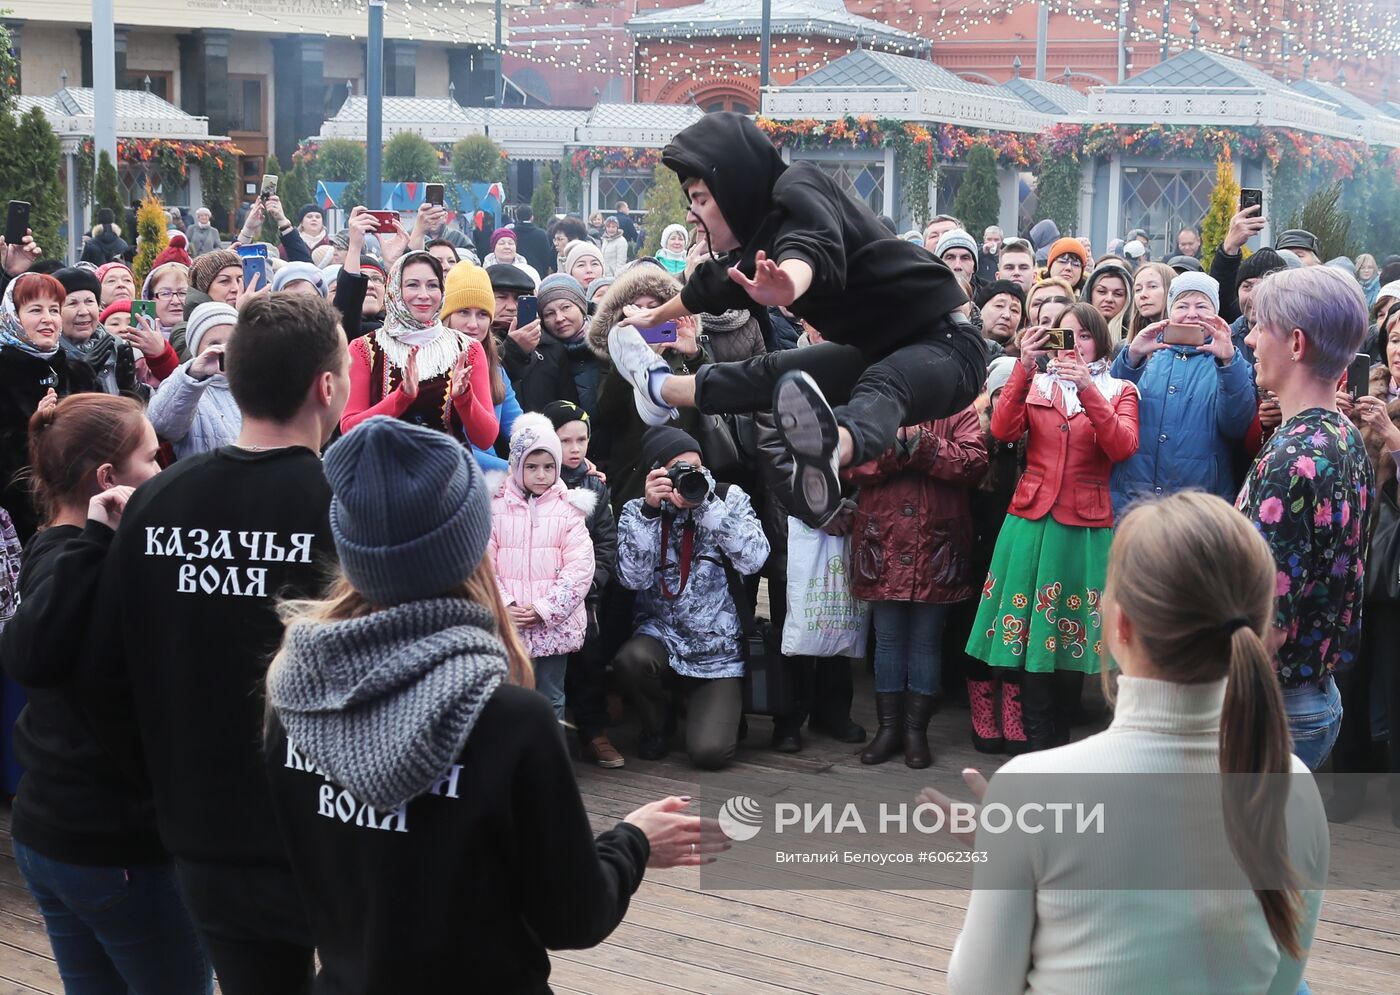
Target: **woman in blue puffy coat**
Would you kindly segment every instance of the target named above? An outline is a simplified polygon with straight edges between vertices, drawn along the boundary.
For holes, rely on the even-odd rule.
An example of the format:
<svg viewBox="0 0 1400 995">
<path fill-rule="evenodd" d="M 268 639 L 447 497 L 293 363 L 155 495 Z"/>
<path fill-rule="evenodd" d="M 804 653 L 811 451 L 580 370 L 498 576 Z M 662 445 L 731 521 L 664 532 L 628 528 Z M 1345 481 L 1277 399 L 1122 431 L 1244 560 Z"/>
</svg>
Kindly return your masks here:
<svg viewBox="0 0 1400 995">
<path fill-rule="evenodd" d="M 1236 492 L 1231 453 L 1250 426 L 1258 403 L 1251 365 L 1233 346 L 1229 327 L 1218 315 L 1219 291 L 1217 282 L 1206 274 L 1189 271 L 1175 277 L 1168 290 L 1167 320 L 1145 326 L 1115 360 L 1111 376 L 1137 384 L 1139 395 L 1139 447 L 1135 455 L 1113 467 L 1110 482 L 1115 521 L 1121 518 L 1133 500 L 1145 496 L 1160 496 L 1188 489 L 1201 489 L 1230 500 Z M 1167 322 L 1204 326 L 1205 345 L 1167 345 L 1162 341 Z"/>
</svg>

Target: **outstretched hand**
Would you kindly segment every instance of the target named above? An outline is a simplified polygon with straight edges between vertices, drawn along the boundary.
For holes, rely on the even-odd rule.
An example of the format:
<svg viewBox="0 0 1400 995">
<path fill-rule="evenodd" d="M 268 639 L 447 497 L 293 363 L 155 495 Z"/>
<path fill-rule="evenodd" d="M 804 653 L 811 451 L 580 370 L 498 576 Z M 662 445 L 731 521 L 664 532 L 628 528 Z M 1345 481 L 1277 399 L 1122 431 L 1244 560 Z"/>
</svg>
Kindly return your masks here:
<svg viewBox="0 0 1400 995">
<path fill-rule="evenodd" d="M 671 796 L 644 805 L 627 815 L 624 821 L 638 827 L 646 836 L 650 845 L 649 868 L 657 869 L 708 864 L 716 860 L 715 854 L 728 850 L 731 844 L 716 819 L 684 814 L 691 802 L 689 797 Z"/>
<path fill-rule="evenodd" d="M 943 813 L 945 825 L 949 824 L 949 818 L 953 813 L 952 807 L 955 801 L 932 787 L 925 787 L 918 795 L 919 802 L 933 805 Z M 971 791 L 979 804 L 983 800 L 989 783 L 978 770 L 971 768 L 963 769 L 961 776 L 964 782 Z M 949 833 L 966 848 L 971 849 L 976 843 L 976 831 L 969 833 Z"/>
<path fill-rule="evenodd" d="M 753 279 L 748 278 L 736 267 L 731 267 L 728 271 L 730 279 L 742 286 L 754 302 L 767 306 L 787 306 L 793 304 L 804 288 L 799 288 L 791 273 L 767 257 L 765 252 L 759 251 L 755 258 L 755 274 Z"/>
</svg>

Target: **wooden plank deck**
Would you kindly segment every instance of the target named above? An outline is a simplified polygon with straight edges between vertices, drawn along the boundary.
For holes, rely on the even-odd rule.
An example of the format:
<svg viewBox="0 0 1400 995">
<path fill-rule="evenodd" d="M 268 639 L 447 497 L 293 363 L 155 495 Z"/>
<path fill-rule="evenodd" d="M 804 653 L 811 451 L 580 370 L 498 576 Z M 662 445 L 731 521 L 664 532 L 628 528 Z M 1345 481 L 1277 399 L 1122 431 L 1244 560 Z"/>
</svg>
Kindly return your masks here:
<svg viewBox="0 0 1400 995">
<path fill-rule="evenodd" d="M 927 876 L 902 876 L 898 869 L 879 872 L 888 886 L 879 890 L 823 889 L 821 870 L 792 869 L 792 881 L 810 880 L 814 887 L 789 890 L 718 890 L 742 886 L 748 867 L 734 860 L 699 872 L 693 869 L 651 873 L 635 897 L 626 920 L 605 944 L 591 950 L 553 953 L 555 990 L 576 995 L 649 995 L 672 992 L 700 995 L 810 993 L 946 992 L 946 967 L 965 912 L 966 893 L 927 890 Z M 815 776 L 834 790 L 895 792 L 909 798 L 934 775 L 948 776 L 969 765 L 991 773 L 998 760 L 974 753 L 969 745 L 967 709 L 952 706 L 935 717 L 931 731 L 936 766 L 929 772 L 908 771 L 898 760 L 874 769 L 861 766 L 853 747 L 810 735 L 803 754 L 779 755 L 766 749 L 771 727 L 766 719 L 751 719 L 749 735 L 733 769 L 716 774 L 698 774 L 678 751 L 665 762 L 647 763 L 634 758 L 634 734 L 624 727 L 615 737 L 628 759 L 625 769 L 608 771 L 579 763 L 575 770 L 596 829 L 604 829 L 641 803 L 665 794 L 711 794 L 730 777 L 778 792 L 797 775 Z M 1329 892 L 1307 972 L 1309 985 L 1317 995 L 1400 992 L 1400 894 L 1368 892 Z M 40 915 L 19 877 L 10 850 L 8 807 L 0 806 L 0 994 L 62 992 Z M 1400 835 L 1388 821 L 1372 818 L 1333 828 L 1333 840 L 1381 841 L 1400 850 Z M 875 725 L 870 677 L 858 677 L 856 718 L 870 728 Z"/>
</svg>

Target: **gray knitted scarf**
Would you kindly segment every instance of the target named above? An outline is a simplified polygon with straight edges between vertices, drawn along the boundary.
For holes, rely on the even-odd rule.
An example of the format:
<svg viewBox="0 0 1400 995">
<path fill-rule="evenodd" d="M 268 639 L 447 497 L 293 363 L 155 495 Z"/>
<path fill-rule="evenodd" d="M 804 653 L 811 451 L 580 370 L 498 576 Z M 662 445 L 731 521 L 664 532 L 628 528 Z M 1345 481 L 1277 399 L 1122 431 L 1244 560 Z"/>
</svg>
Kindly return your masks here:
<svg viewBox="0 0 1400 995">
<path fill-rule="evenodd" d="M 411 602 L 356 619 L 326 623 L 296 622 L 287 631 L 284 659 L 268 680 L 268 700 L 296 748 L 354 796 L 381 811 L 389 811 L 429 790 L 457 758 L 489 698 L 507 675 L 507 656 L 489 609 L 462 599 L 440 598 Z"/>
<path fill-rule="evenodd" d="M 734 309 L 717 314 L 705 314 L 702 319 L 706 333 L 717 333 L 722 334 L 735 331 L 744 326 L 751 318 L 750 311 L 742 309 Z"/>
</svg>

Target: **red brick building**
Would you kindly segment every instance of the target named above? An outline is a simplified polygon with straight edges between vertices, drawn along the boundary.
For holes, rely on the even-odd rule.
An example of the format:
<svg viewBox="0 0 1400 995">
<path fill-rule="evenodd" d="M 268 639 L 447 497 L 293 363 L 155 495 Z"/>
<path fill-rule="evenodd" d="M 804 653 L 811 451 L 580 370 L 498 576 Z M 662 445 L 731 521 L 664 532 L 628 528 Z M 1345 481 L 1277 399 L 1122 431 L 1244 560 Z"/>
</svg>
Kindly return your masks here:
<svg viewBox="0 0 1400 995">
<path fill-rule="evenodd" d="M 589 107 L 599 101 L 660 101 L 752 110 L 757 106 L 759 0 L 544 0 L 510 12 L 510 45 L 504 60 L 506 74 L 529 95 L 525 102 L 564 107 Z M 1071 84 L 1079 88 L 1119 79 L 1120 60 L 1127 73 L 1141 72 L 1162 60 L 1163 10 L 1167 10 L 1167 47 L 1175 52 L 1195 44 L 1227 52 L 1277 76 L 1339 82 L 1369 101 L 1400 100 L 1400 84 L 1390 84 L 1400 66 L 1400 48 L 1377 4 L 1342 0 L 1203 0 L 1127 0 L 1127 20 L 1120 35 L 1116 2 L 1048 0 L 1047 77 L 1060 80 L 1069 68 Z M 1012 60 L 1020 58 L 1023 76 L 1034 74 L 1039 3 L 1029 0 L 774 0 L 769 80 L 780 86 L 860 46 L 909 54 L 931 49 L 932 59 L 960 76 L 1001 82 L 1013 76 Z"/>
</svg>

